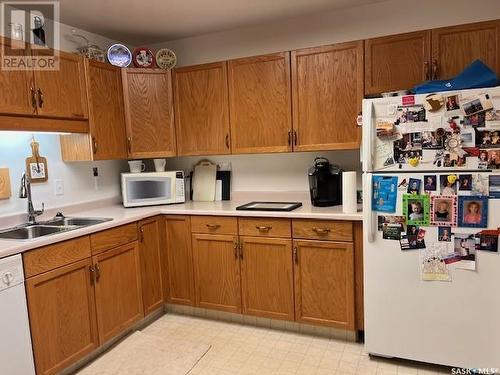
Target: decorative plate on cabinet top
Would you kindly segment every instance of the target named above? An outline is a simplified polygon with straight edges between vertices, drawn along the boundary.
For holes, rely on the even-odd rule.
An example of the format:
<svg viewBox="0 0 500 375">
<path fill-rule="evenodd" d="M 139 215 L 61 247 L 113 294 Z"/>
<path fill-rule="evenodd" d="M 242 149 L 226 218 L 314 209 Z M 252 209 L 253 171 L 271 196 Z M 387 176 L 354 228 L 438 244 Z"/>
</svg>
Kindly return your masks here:
<svg viewBox="0 0 500 375">
<path fill-rule="evenodd" d="M 150 68 L 154 67 L 155 59 L 153 52 L 148 48 L 146 47 L 139 47 L 133 50 L 133 62 L 135 67 L 140 68 Z"/>
<path fill-rule="evenodd" d="M 177 60 L 175 53 L 171 50 L 167 48 L 163 48 L 159 50 L 158 50 L 156 54 L 156 63 L 159 68 L 167 70 L 172 68 L 175 67 Z"/>
<path fill-rule="evenodd" d="M 107 50 L 107 57 L 110 64 L 123 68 L 129 66 L 132 60 L 132 55 L 129 49 L 125 45 L 121 44 L 114 44 Z"/>
</svg>

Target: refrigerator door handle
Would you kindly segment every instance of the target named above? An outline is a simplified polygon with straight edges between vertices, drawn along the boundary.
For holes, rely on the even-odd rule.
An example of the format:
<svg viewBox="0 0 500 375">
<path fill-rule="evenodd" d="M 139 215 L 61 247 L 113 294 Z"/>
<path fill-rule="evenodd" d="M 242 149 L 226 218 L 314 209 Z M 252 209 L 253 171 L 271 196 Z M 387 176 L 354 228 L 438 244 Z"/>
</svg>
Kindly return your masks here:
<svg viewBox="0 0 500 375">
<path fill-rule="evenodd" d="M 369 243 L 373 243 L 375 241 L 374 220 L 375 213 L 372 210 L 371 203 L 372 205 L 372 184 L 371 182 L 372 178 L 372 174 L 368 173 L 363 173 L 363 202 L 364 224 L 364 228 Z"/>
<path fill-rule="evenodd" d="M 363 102 L 363 108 L 362 112 L 363 122 L 362 152 L 363 156 L 363 171 L 373 171 L 374 152 L 375 148 L 374 145 L 375 139 L 373 119 L 373 103 L 369 100 L 364 99 Z"/>
</svg>

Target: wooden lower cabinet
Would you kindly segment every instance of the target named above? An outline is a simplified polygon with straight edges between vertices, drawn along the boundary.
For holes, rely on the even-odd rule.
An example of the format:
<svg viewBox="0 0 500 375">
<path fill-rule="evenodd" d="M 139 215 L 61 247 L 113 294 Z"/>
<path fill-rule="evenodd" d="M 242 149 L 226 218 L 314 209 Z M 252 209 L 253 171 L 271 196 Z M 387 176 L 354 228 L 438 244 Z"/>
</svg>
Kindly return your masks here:
<svg viewBox="0 0 500 375">
<path fill-rule="evenodd" d="M 88 258 L 27 279 L 26 283 L 28 304 L 35 362 L 37 374 L 56 374 L 97 348 L 99 344 L 94 293 L 89 267 L 92 259 Z"/>
<path fill-rule="evenodd" d="M 295 267 L 294 271 L 295 283 L 295 317 L 297 322 L 320 324 L 351 330 L 355 329 L 354 306 L 354 266 L 353 243 L 307 240 L 300 240 L 293 243 L 294 261 Z"/>
<path fill-rule="evenodd" d="M 95 269 L 95 294 L 100 343 L 102 344 L 119 334 L 144 317 L 143 308 L 141 282 L 141 274 L 138 243 L 133 242 L 107 251 L 93 257 L 93 262 Z"/>
<path fill-rule="evenodd" d="M 276 319 L 294 320 L 292 245 L 291 239 L 253 237 L 243 236 L 240 238 L 241 252 L 241 268 L 243 313 Z"/>
<path fill-rule="evenodd" d="M 161 219 L 155 218 L 144 220 L 139 223 L 139 248 L 141 268 L 142 291 L 144 314 L 147 315 L 163 306 L 164 299 L 162 282 L 161 235 L 162 230 L 161 225 Z"/>
<path fill-rule="evenodd" d="M 196 295 L 196 304 L 198 307 L 215 309 L 236 313 L 241 313 L 240 268 L 237 241 L 237 236 L 229 235 L 193 234 L 192 239 L 194 260 Z"/>
<path fill-rule="evenodd" d="M 194 291 L 193 260 L 193 254 L 191 242 L 191 221 L 189 216 L 172 216 L 164 217 L 165 242 L 164 251 L 166 267 L 166 271 L 164 274 L 165 292 L 168 302 L 174 304 L 180 304 L 193 306 L 195 304 Z"/>
</svg>

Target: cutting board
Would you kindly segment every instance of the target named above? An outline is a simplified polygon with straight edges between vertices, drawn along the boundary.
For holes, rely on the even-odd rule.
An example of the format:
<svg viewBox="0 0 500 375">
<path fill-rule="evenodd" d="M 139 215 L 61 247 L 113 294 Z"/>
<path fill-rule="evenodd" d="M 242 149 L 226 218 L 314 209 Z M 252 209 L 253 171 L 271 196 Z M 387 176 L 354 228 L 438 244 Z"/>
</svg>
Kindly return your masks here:
<svg viewBox="0 0 500 375">
<path fill-rule="evenodd" d="M 7 199 L 11 197 L 11 188 L 9 170 L 8 168 L 0 168 L 0 199 Z"/>
<path fill-rule="evenodd" d="M 40 156 L 39 143 L 33 139 L 31 143 L 32 155 L 26 159 L 26 170 L 30 178 L 32 183 L 45 182 L 48 180 L 48 175 L 47 158 Z"/>
<path fill-rule="evenodd" d="M 217 165 L 213 163 L 208 160 L 204 159 L 197 163 L 194 168 L 193 179 L 192 183 L 193 195 L 193 201 L 215 201 L 216 183 L 216 179 Z"/>
</svg>

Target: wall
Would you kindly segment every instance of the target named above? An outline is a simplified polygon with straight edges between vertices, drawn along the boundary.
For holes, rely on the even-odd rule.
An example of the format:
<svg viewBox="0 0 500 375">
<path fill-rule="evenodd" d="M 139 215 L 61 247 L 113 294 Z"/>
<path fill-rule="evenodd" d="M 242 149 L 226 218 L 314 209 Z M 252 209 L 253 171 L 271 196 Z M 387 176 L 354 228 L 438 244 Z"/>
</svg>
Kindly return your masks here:
<svg viewBox="0 0 500 375">
<path fill-rule="evenodd" d="M 232 191 L 308 191 L 309 187 L 307 175 L 307 170 L 313 163 L 315 157 L 322 156 L 327 157 L 331 162 L 342 166 L 344 170 L 360 170 L 359 158 L 352 158 L 352 151 L 339 151 L 335 152 L 312 152 L 248 155 L 239 155 L 207 157 L 211 162 L 222 163 L 232 162 Z M 184 157 L 168 159 L 167 168 L 171 169 L 189 171 L 203 157 Z M 358 186 L 362 183 L 359 175 L 358 176 Z"/>
<path fill-rule="evenodd" d="M 250 27 L 192 37 L 153 45 L 154 49 L 165 46 L 174 50 L 178 57 L 178 64 L 181 66 L 222 60 L 301 48 L 362 39 L 379 36 L 480 21 L 499 18 L 500 12 L 500 1 L 496 0 L 450 0 L 446 1 L 426 0 L 391 0 L 389 1 L 302 17 Z"/>
<path fill-rule="evenodd" d="M 40 142 L 41 155 L 48 158 L 49 180 L 45 183 L 33 184 L 32 189 L 35 207 L 40 208 L 42 200 L 49 207 L 56 207 L 66 204 L 84 202 L 90 200 L 110 198 L 118 196 L 120 192 L 119 187 L 119 173 L 126 168 L 126 163 L 122 161 L 89 162 L 67 163 L 62 162 L 60 154 L 59 135 L 53 134 L 35 134 L 36 139 Z M 10 171 L 12 194 L 10 199 L 0 200 L 0 217 L 26 211 L 26 199 L 18 199 L 18 194 L 21 175 L 25 168 L 25 158 L 31 155 L 30 141 L 32 134 L 27 132 L 6 132 L 0 131 L 0 167 L 8 167 Z M 61 24 L 61 36 L 60 49 L 70 52 L 74 52 L 77 46 L 83 45 L 82 40 L 71 37 L 71 26 Z M 102 36 L 78 30 L 78 33 L 84 34 L 92 43 L 100 46 L 105 49 L 110 45 L 117 42 Z M 54 182 L 57 178 L 64 181 L 65 192 L 64 196 L 54 196 Z M 92 169 L 95 165 L 99 168 L 101 186 L 95 191 Z"/>
<path fill-rule="evenodd" d="M 267 24 L 182 39 L 154 45 L 153 48 L 166 47 L 173 49 L 177 55 L 179 66 L 210 62 L 242 57 L 361 39 L 437 27 L 481 21 L 500 17 L 500 0 L 477 0 L 472 3 L 468 0 L 441 1 L 431 0 L 392 0 L 390 1 L 303 17 Z M 233 164 L 233 190 L 307 190 L 306 168 L 312 163 L 315 154 L 303 153 L 273 155 L 246 155 L 210 159 L 218 161 L 232 160 Z M 339 164 L 346 170 L 357 170 L 360 175 L 359 152 L 351 151 L 325 153 L 331 161 Z M 169 166 L 184 169 L 192 165 L 196 158 L 173 159 Z"/>
</svg>

